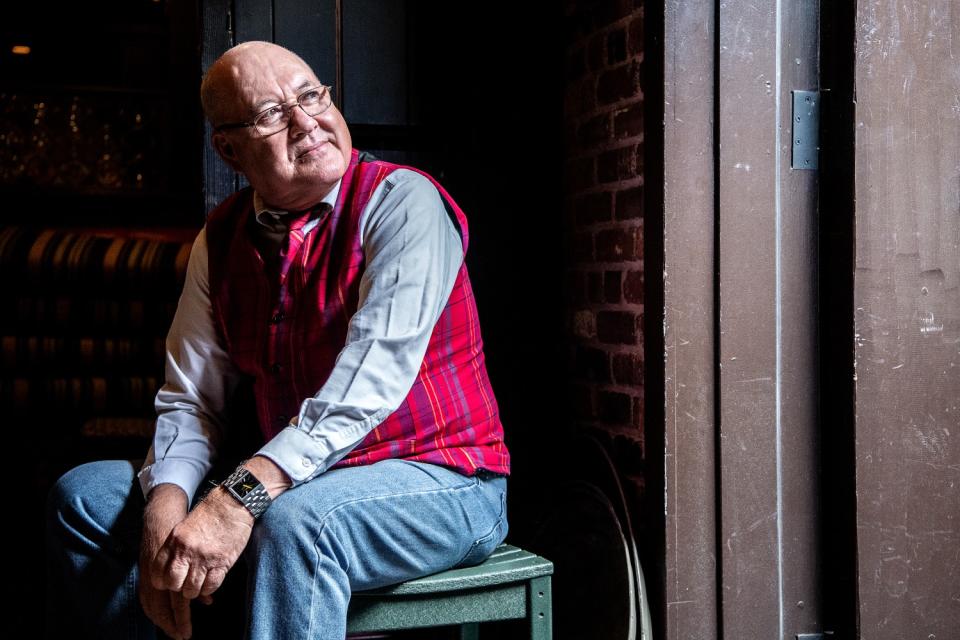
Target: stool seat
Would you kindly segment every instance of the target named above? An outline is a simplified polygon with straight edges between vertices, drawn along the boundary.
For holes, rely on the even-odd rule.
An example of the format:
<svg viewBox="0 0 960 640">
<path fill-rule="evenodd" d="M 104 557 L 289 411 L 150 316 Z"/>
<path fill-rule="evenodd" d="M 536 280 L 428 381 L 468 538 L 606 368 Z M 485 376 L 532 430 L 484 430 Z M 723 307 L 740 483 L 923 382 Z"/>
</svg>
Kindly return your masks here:
<svg viewBox="0 0 960 640">
<path fill-rule="evenodd" d="M 376 590 L 356 592 L 351 596 L 347 627 L 348 633 L 383 631 L 460 624 L 462 638 L 477 638 L 478 623 L 490 621 L 527 618 L 530 624 L 532 640 L 546 640 L 552 636 L 551 576 L 553 572 L 553 562 L 514 546 L 502 544 L 482 563 L 476 566 L 457 568 Z"/>
</svg>

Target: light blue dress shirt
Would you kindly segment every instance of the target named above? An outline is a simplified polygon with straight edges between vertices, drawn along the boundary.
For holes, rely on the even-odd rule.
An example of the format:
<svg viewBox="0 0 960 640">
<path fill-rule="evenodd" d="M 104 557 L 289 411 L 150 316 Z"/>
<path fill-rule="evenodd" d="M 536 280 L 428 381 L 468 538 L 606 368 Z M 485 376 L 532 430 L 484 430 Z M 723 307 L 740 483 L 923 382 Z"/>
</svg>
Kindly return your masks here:
<svg viewBox="0 0 960 640">
<path fill-rule="evenodd" d="M 464 257 L 460 235 L 447 214 L 439 193 L 426 177 L 407 169 L 396 169 L 379 184 L 362 214 L 359 222 L 366 267 L 361 277 L 358 309 L 349 322 L 346 342 L 327 381 L 313 397 L 305 398 L 290 424 L 252 455 L 265 455 L 282 468 L 296 485 L 315 477 L 337 462 L 400 405 L 416 378 L 434 327 L 448 299 Z M 183 292 L 166 340 L 165 383 L 156 397 L 157 422 L 153 440 L 138 476 L 145 498 L 157 484 L 170 483 L 180 486 L 191 499 L 211 467 L 228 428 L 223 415 L 241 376 L 217 337 L 210 306 L 206 230 L 200 230 L 191 250 Z M 263 238 L 278 248 L 285 234 L 282 211 L 270 210 L 255 193 L 254 206 Z M 323 200 L 333 207 L 340 189 L 340 181 Z M 304 228 L 308 234 L 315 226 L 315 221 Z"/>
</svg>

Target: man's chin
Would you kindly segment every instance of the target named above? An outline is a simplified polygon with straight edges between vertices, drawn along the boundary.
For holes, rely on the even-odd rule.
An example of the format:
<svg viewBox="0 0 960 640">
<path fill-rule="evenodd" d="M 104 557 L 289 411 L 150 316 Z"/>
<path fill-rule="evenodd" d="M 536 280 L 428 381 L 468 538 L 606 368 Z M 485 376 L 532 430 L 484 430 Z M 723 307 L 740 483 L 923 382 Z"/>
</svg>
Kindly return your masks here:
<svg viewBox="0 0 960 640">
<path fill-rule="evenodd" d="M 311 157 L 302 162 L 297 162 L 297 172 L 299 176 L 311 182 L 334 183 L 344 175 L 346 168 L 338 154 L 336 157 L 315 158 Z"/>
</svg>

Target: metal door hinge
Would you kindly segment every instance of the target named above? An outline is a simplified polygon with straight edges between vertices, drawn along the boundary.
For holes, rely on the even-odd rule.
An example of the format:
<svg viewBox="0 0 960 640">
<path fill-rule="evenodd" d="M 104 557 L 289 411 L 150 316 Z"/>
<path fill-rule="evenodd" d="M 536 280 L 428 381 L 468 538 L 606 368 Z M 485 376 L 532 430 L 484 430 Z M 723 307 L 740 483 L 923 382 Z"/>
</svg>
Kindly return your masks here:
<svg viewBox="0 0 960 640">
<path fill-rule="evenodd" d="M 818 170 L 819 143 L 819 115 L 820 95 L 819 91 L 811 91 L 793 90 L 792 95 L 792 156 L 791 167 L 795 169 Z"/>
</svg>

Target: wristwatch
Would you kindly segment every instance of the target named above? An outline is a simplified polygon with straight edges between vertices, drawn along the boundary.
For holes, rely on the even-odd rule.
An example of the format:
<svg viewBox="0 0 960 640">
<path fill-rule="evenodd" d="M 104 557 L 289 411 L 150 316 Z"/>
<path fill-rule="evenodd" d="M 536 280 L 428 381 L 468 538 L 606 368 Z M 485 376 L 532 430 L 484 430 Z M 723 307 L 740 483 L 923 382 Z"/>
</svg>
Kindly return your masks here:
<svg viewBox="0 0 960 640">
<path fill-rule="evenodd" d="M 243 465 L 244 461 L 220 484 L 235 498 L 257 519 L 270 505 L 272 501 L 263 484 L 247 469 Z"/>
</svg>

